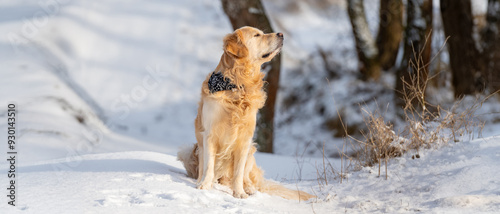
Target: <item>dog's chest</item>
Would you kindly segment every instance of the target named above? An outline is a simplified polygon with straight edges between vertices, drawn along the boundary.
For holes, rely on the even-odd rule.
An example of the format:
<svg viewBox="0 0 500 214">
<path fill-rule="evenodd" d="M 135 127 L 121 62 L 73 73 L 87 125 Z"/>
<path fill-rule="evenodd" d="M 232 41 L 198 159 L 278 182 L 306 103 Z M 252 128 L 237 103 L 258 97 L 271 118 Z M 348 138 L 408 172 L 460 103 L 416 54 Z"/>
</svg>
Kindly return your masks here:
<svg viewBox="0 0 500 214">
<path fill-rule="evenodd" d="M 223 107 L 216 101 L 211 99 L 207 99 L 203 101 L 202 114 L 202 124 L 205 129 L 209 129 L 211 128 L 213 123 L 217 122 L 223 115 L 222 115 L 224 111 Z"/>
</svg>

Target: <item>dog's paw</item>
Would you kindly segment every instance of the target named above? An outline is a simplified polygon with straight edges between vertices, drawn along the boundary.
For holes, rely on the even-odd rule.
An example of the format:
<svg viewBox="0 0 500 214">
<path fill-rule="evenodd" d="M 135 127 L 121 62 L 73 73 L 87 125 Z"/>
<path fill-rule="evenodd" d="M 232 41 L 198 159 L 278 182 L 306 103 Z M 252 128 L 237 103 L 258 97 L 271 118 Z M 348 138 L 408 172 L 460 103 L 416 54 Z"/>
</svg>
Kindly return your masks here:
<svg viewBox="0 0 500 214">
<path fill-rule="evenodd" d="M 248 195 L 252 195 L 257 191 L 255 187 L 251 185 L 246 185 L 244 189 L 245 191 Z"/>
<path fill-rule="evenodd" d="M 233 194 L 234 197 L 237 198 L 243 199 L 248 198 L 248 194 L 247 194 L 244 192 L 240 192 L 234 191 Z"/>
<path fill-rule="evenodd" d="M 202 189 L 207 190 L 212 189 L 212 183 L 204 182 L 203 183 L 199 183 L 197 186 L 198 189 Z"/>
</svg>

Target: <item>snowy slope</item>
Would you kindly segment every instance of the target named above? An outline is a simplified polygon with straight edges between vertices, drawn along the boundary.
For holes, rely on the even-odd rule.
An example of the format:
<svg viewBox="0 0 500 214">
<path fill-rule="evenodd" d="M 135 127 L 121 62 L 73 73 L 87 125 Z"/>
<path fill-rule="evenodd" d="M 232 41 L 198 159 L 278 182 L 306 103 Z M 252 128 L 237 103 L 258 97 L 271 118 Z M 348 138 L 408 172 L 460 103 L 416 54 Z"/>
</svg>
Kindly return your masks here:
<svg viewBox="0 0 500 214">
<path fill-rule="evenodd" d="M 218 190 L 202 191 L 196 189 L 194 180 L 186 177 L 185 172 L 180 164 L 173 156 L 150 152 L 124 152 L 82 156 L 75 160 L 60 159 L 19 167 L 19 172 L 22 176 L 18 180 L 20 185 L 18 204 L 15 209 L 6 207 L 6 203 L 1 203 L 2 210 L 36 213 L 163 213 L 219 213 L 223 212 L 236 213 L 240 212 L 251 213 L 288 212 L 292 211 L 303 212 L 309 211 L 310 207 L 306 203 L 291 202 L 280 198 L 258 193 L 247 200 L 234 199 L 225 187 L 217 186 Z M 0 170 L 5 171 L 3 165 Z"/>
<path fill-rule="evenodd" d="M 37 120 L 48 119 L 52 120 L 51 126 L 27 127 L 30 131 L 23 136 L 28 147 L 23 149 L 26 153 L 37 152 L 30 144 L 41 135 L 56 135 L 62 130 L 72 129 L 72 133 L 64 130 L 64 138 L 72 139 L 64 146 L 77 147 L 74 142 L 81 139 L 92 144 L 100 143 L 104 147 L 115 142 L 106 135 L 110 130 L 128 141 L 141 140 L 148 143 L 134 148 L 175 154 L 178 146 L 195 142 L 193 122 L 199 97 L 200 84 L 205 76 L 215 67 L 221 55 L 222 37 L 231 31 L 229 24 L 217 2 L 177 1 L 153 1 L 135 2 L 107 1 L 96 4 L 86 1 L 4 1 L 0 15 L 0 52 L 2 67 L 2 87 L 16 90 L 1 90 L 0 101 L 2 105 L 12 101 L 17 102 L 22 113 L 21 117 Z M 68 113 L 85 118 L 83 123 L 62 124 L 57 122 L 60 117 L 67 117 Z M 113 146 L 102 149 L 107 151 L 130 150 L 130 146 Z M 100 135 L 104 139 L 88 139 L 88 135 Z M 28 155 L 31 160 L 44 160 L 36 155 Z M 91 134 L 82 133 L 83 125 Z M 61 143 L 54 142 L 54 147 L 61 147 Z M 65 157 L 63 152 L 56 157 Z"/>
<path fill-rule="evenodd" d="M 0 208 L 10 213 L 201 213 L 340 213 L 345 211 L 349 213 L 375 212 L 404 213 L 422 212 L 427 213 L 496 213 L 500 208 L 500 143 L 498 136 L 443 147 L 442 149 L 422 151 L 419 159 L 412 159 L 410 155 L 391 161 L 388 168 L 388 180 L 377 175 L 377 167 L 365 168 L 348 176 L 348 180 L 342 183 L 332 180 L 329 185 L 320 187 L 316 184 L 313 164 L 319 160 L 305 160 L 302 182 L 290 181 L 281 183 L 292 189 L 298 188 L 318 195 L 319 199 L 307 202 L 290 201 L 258 192 L 247 199 L 236 199 L 232 197 L 228 188 L 218 185 L 212 190 L 196 190 L 194 179 L 187 178 L 181 164 L 173 156 L 154 152 L 128 152 L 87 155 L 65 159 L 59 159 L 18 166 L 18 204 L 14 209 L 2 201 Z M 279 164 L 283 171 L 289 170 L 293 174 L 293 166 L 288 159 L 277 156 L 258 156 L 257 160 L 267 173 L 267 177 L 277 176 L 273 163 L 288 162 Z M 9 167 L 2 163 L 0 170 L 5 172 Z M 5 183 L 7 178 L 3 175 L 0 182 Z"/>
<path fill-rule="evenodd" d="M 353 211 L 401 213 L 408 212 L 441 213 L 496 213 L 500 208 L 500 171 L 498 167 L 500 154 L 500 137 L 496 136 L 484 139 L 480 139 L 470 142 L 461 143 L 444 147 L 436 151 L 432 150 L 421 152 L 419 159 L 413 159 L 410 155 L 392 160 L 388 168 L 388 181 L 384 180 L 384 176 L 378 178 L 378 167 L 365 169 L 352 175 L 348 183 L 344 185 L 339 185 L 334 191 L 338 196 L 338 200 Z M 382 169 L 382 174 L 386 170 Z"/>
</svg>

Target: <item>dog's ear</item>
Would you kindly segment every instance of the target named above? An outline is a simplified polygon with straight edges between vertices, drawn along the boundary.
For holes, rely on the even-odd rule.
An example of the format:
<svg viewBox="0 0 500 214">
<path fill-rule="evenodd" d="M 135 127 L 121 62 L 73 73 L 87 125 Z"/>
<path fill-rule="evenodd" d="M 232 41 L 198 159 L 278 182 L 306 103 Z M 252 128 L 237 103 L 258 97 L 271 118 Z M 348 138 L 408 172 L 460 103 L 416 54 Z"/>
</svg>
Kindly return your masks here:
<svg viewBox="0 0 500 214">
<path fill-rule="evenodd" d="M 242 58 L 247 56 L 248 54 L 248 50 L 239 37 L 239 33 L 235 32 L 234 33 L 226 35 L 224 39 L 224 46 L 223 44 L 224 51 L 234 58 Z"/>
</svg>

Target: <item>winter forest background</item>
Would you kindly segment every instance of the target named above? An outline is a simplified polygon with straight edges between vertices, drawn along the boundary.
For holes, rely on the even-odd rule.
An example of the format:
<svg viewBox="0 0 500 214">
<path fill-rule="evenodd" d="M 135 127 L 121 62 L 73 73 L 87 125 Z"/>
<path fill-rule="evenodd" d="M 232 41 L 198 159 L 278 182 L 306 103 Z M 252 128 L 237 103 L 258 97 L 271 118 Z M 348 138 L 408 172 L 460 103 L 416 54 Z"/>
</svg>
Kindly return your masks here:
<svg viewBox="0 0 500 214">
<path fill-rule="evenodd" d="M 175 213 L 224 212 L 266 213 L 270 211 L 291 213 L 374 212 L 492 212 L 500 208 L 499 156 L 500 152 L 500 97 L 497 92 L 500 88 L 500 0 L 256 0 L 240 1 L 222 0 L 118 1 L 112 0 L 95 2 L 75 0 L 0 1 L 0 130 L 7 130 L 7 104 L 17 105 L 18 197 L 19 206 L 13 208 L 0 200 L 0 207 L 11 212 L 100 212 L 104 209 L 118 213 L 165 212 L 165 208 Z M 197 190 L 175 158 L 178 148 L 195 143 L 194 126 L 201 83 L 216 66 L 222 53 L 222 38 L 233 30 L 246 25 L 257 27 L 266 32 L 282 32 L 285 38 L 282 53 L 262 68 L 266 74 L 268 100 L 259 114 L 255 141 L 260 145 L 256 163 L 266 171 L 265 177 L 319 196 L 315 202 L 292 202 L 262 194 L 255 195 L 244 201 L 232 198 L 223 187 L 212 191 Z M 7 141 L 0 141 L 1 156 L 7 153 Z M 8 171 L 10 164 L 0 160 L 0 171 Z M 5 173 L 0 175 L 0 187 L 9 182 Z M 6 131 L 0 131 L 0 139 L 7 139 Z"/>
</svg>

